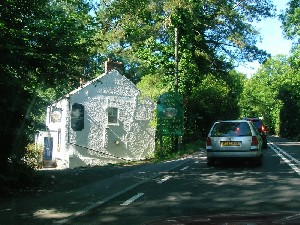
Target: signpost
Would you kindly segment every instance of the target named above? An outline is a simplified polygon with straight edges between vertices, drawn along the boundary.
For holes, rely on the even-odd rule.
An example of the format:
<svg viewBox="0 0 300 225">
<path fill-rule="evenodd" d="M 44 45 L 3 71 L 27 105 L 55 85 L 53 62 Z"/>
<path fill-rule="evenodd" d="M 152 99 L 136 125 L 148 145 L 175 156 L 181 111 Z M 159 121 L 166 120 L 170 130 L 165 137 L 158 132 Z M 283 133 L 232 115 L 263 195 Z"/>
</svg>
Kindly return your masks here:
<svg viewBox="0 0 300 225">
<path fill-rule="evenodd" d="M 174 54 L 175 58 L 175 67 L 174 88 L 174 92 L 171 91 L 164 93 L 159 97 L 157 107 L 158 129 L 158 133 L 160 145 L 160 153 L 162 156 L 163 140 L 163 136 L 167 136 L 172 138 L 172 143 L 175 150 L 179 150 L 179 137 L 182 137 L 183 133 L 184 121 L 184 110 L 183 106 L 184 106 L 183 98 L 178 92 L 178 34 L 178 30 L 179 29 L 175 28 L 174 33 L 175 38 L 174 42 L 175 46 L 175 50 Z"/>
<path fill-rule="evenodd" d="M 175 92 L 166 92 L 159 97 L 157 107 L 158 128 L 158 132 L 160 143 L 161 152 L 162 152 L 163 136 L 172 137 L 173 141 L 176 141 L 173 144 L 176 149 L 178 149 L 178 138 L 183 135 L 183 118 L 184 110 L 183 105 L 183 100 L 182 96 Z"/>
</svg>

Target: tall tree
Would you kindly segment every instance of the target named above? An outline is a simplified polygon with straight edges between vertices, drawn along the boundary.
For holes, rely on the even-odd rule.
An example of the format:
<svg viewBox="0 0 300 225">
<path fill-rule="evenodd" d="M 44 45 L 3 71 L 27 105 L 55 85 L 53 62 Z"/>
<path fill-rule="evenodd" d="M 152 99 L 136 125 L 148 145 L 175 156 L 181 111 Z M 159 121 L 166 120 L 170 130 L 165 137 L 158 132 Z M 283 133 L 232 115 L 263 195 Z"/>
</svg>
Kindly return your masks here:
<svg viewBox="0 0 300 225">
<path fill-rule="evenodd" d="M 300 140 L 300 122 L 299 118 L 300 108 L 300 95 L 299 91 L 300 79 L 300 47 L 299 43 L 300 31 L 300 0 L 289 0 L 287 9 L 282 13 L 281 18 L 283 26 L 284 32 L 287 38 L 294 40 L 293 46 L 289 60 L 290 66 L 292 70 L 289 77 L 281 88 L 279 92 L 278 97 L 283 103 L 283 107 L 281 111 L 280 118 L 280 134 Z"/>
<path fill-rule="evenodd" d="M 253 77 L 245 82 L 245 86 L 239 102 L 241 110 L 241 116 L 256 117 L 260 116 L 264 118 L 266 123 L 269 128 L 269 132 L 286 137 L 299 139 L 300 130 L 299 129 L 299 121 L 298 116 L 300 112 L 300 94 L 299 90 L 300 80 L 299 72 L 292 67 L 292 57 L 280 56 L 280 55 L 267 60 Z"/>
<path fill-rule="evenodd" d="M 0 115 L 2 127 L 0 160 L 1 167 L 5 166 L 7 159 L 13 152 L 15 156 L 22 153 L 24 146 L 32 136 L 30 134 L 37 124 L 34 120 L 38 118 L 38 110 L 42 109 L 46 102 L 59 95 L 66 93 L 68 87 L 74 86 L 75 82 L 82 76 L 83 69 L 88 63 L 90 54 L 89 49 L 91 39 L 93 32 L 92 19 L 89 14 L 90 8 L 89 2 L 73 0 L 68 1 L 58 0 L 4 0 L 0 2 L 0 52 L 1 56 L 0 61 L 0 90 L 1 94 L 0 107 Z"/>
<path fill-rule="evenodd" d="M 230 64 L 223 63 L 225 61 L 230 62 L 238 60 L 252 60 L 256 59 L 265 60 L 265 54 L 254 46 L 257 40 L 257 33 L 250 23 L 253 20 L 272 15 L 272 5 L 267 1 L 191 1 L 187 2 L 178 0 L 161 1 L 154 1 L 146 0 L 142 1 L 103 1 L 99 8 L 98 18 L 100 22 L 101 31 L 98 35 L 99 45 L 102 51 L 107 53 L 125 57 L 131 61 L 140 63 L 141 71 L 147 72 L 163 67 L 167 75 L 174 59 L 174 27 L 179 27 L 180 43 L 180 59 L 188 62 L 183 64 L 184 68 L 180 71 L 189 73 L 189 76 L 200 73 L 204 74 L 211 71 L 215 72 L 222 70 L 228 71 Z M 188 71 L 187 65 L 190 65 L 192 71 Z"/>
<path fill-rule="evenodd" d="M 285 12 L 282 13 L 280 17 L 282 22 L 284 31 L 287 37 L 291 39 L 298 39 L 300 35 L 300 1 L 298 0 L 291 0 L 288 2 L 288 6 Z"/>
<path fill-rule="evenodd" d="M 265 17 L 273 16 L 274 6 L 268 1 L 213 0 L 209 1 L 155 0 L 130 1 L 126 0 L 114 1 L 102 0 L 99 5 L 97 16 L 100 29 L 96 37 L 100 51 L 112 57 L 121 57 L 127 64 L 129 68 L 135 68 L 137 72 L 130 75 L 140 77 L 147 75 L 147 80 L 152 82 L 160 78 L 164 86 L 174 90 L 174 28 L 178 28 L 179 34 L 179 91 L 184 97 L 191 96 L 186 114 L 191 121 L 186 121 L 189 125 L 194 123 L 192 117 L 205 114 L 207 118 L 202 119 L 208 124 L 212 123 L 202 109 L 205 104 L 197 104 L 203 94 L 210 94 L 201 98 L 214 98 L 215 90 L 210 84 L 211 89 L 204 86 L 210 83 L 217 85 L 214 81 L 218 81 L 223 84 L 226 91 L 219 99 L 230 96 L 231 103 L 224 106 L 226 112 L 218 114 L 218 118 L 227 118 L 230 113 L 233 117 L 238 115 L 238 107 L 231 105 L 238 102 L 233 98 L 237 98 L 234 81 L 239 80 L 230 74 L 235 65 L 242 61 L 258 60 L 263 63 L 268 54 L 254 46 L 258 40 L 258 33 L 250 23 Z M 210 111 L 219 110 L 218 105 L 211 101 L 205 102 L 211 106 Z M 195 129 L 199 128 L 201 121 L 197 120 L 198 125 Z M 147 86 L 144 78 L 142 86 Z M 152 75 L 153 79 L 148 78 Z"/>
</svg>

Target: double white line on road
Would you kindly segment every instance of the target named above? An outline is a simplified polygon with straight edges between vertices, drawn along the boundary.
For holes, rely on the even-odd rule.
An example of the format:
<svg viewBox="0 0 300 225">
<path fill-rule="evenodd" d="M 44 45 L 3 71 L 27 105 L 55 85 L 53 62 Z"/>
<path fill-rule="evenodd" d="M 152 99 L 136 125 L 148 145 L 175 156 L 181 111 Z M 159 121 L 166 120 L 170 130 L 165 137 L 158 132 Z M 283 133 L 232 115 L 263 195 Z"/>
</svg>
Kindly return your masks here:
<svg viewBox="0 0 300 225">
<path fill-rule="evenodd" d="M 282 160 L 288 164 L 294 171 L 300 175 L 300 161 L 296 159 L 292 156 L 274 144 L 275 143 L 269 142 L 269 145 L 274 152 L 276 152 L 277 155 L 280 156 Z"/>
</svg>

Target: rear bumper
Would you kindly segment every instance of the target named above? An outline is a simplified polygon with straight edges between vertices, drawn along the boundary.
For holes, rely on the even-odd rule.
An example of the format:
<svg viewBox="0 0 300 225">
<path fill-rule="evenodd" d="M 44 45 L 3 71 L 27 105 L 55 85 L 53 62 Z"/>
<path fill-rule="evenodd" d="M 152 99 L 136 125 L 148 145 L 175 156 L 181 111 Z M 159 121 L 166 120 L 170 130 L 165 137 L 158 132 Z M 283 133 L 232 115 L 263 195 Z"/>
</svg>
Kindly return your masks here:
<svg viewBox="0 0 300 225">
<path fill-rule="evenodd" d="M 261 153 L 259 151 L 255 150 L 256 151 L 207 151 L 207 157 L 210 158 L 257 158 L 261 156 Z"/>
</svg>

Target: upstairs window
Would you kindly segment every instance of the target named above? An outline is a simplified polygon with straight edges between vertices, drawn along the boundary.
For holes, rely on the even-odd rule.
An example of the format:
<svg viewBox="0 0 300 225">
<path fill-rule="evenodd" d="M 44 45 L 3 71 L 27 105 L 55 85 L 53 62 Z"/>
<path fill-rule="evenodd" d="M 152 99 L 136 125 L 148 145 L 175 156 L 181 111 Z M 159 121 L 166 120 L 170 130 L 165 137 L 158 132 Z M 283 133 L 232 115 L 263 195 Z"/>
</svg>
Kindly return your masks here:
<svg viewBox="0 0 300 225">
<path fill-rule="evenodd" d="M 109 108 L 107 109 L 108 117 L 108 124 L 117 124 L 118 122 L 118 108 Z"/>
<path fill-rule="evenodd" d="M 81 104 L 74 103 L 72 106 L 71 117 L 71 128 L 75 131 L 82 131 L 84 128 L 84 106 Z"/>
</svg>

